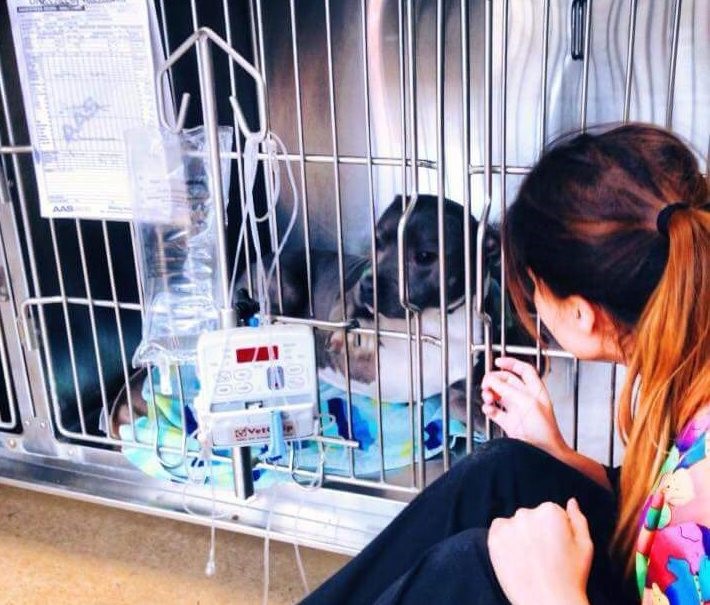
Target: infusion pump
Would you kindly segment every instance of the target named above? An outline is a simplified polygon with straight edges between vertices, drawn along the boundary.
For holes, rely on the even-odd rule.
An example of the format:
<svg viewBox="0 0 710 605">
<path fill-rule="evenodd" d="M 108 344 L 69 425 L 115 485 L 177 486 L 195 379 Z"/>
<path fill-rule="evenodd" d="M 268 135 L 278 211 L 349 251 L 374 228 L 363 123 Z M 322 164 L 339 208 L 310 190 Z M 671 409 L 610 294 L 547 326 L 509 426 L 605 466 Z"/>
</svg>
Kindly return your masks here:
<svg viewBox="0 0 710 605">
<path fill-rule="evenodd" d="M 208 427 L 214 446 L 236 446 L 268 443 L 271 437 L 275 413 L 279 414 L 283 429 L 283 436 L 286 441 L 303 439 L 314 435 L 318 408 L 318 389 L 313 331 L 309 326 L 276 324 L 256 327 L 241 327 L 204 333 L 199 339 L 197 349 L 197 366 L 201 387 L 195 403 L 201 428 Z"/>
</svg>

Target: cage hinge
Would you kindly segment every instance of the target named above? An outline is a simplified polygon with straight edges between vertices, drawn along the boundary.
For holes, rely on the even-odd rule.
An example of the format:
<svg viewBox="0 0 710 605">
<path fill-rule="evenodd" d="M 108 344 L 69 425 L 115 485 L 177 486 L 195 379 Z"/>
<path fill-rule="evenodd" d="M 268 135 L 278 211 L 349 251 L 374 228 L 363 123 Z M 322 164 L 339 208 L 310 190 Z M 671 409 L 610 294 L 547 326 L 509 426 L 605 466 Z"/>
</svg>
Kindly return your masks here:
<svg viewBox="0 0 710 605">
<path fill-rule="evenodd" d="M 571 8 L 571 58 L 576 61 L 584 59 L 585 25 L 585 17 L 587 0 L 573 0 Z"/>
</svg>

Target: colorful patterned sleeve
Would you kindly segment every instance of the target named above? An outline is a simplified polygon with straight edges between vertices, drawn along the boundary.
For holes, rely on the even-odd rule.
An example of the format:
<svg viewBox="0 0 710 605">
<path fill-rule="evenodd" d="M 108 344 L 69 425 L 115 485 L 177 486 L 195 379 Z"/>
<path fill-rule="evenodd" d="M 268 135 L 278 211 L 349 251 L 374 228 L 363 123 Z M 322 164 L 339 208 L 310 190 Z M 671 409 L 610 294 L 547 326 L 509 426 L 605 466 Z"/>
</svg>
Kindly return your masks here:
<svg viewBox="0 0 710 605">
<path fill-rule="evenodd" d="M 690 423 L 677 439 L 662 469 L 658 482 L 644 509 L 637 546 L 636 563 L 637 578 L 643 605 L 710 605 L 710 411 Z"/>
</svg>

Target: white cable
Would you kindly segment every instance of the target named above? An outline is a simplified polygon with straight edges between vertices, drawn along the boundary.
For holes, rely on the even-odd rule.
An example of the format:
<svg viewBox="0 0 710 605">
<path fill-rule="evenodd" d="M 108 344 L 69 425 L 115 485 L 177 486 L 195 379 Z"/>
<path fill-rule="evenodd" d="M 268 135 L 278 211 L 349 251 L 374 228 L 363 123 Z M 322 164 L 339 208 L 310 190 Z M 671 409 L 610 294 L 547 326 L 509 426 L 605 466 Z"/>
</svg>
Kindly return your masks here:
<svg viewBox="0 0 710 605">
<path fill-rule="evenodd" d="M 273 486 L 270 501 L 265 532 L 263 561 L 264 571 L 262 603 L 266 605 L 268 601 L 268 597 L 270 578 L 270 535 L 274 504 L 273 492 L 277 486 Z M 312 491 L 320 488 L 323 474 L 322 470 L 325 460 L 327 448 L 319 442 L 319 458 L 318 471 L 309 484 L 305 485 L 299 482 L 291 475 L 295 484 L 305 491 Z M 304 596 L 310 593 L 309 585 L 298 542 L 294 541 L 293 546 L 299 575 L 305 591 Z M 296 530 L 305 497 L 305 492 L 299 500 L 299 506 L 296 513 Z M 329 422 L 320 429 L 322 433 L 336 422 L 332 415 L 327 415 Z M 295 443 L 291 443 L 290 446 L 294 452 Z M 298 541 L 298 534 L 294 537 Z"/>
<path fill-rule="evenodd" d="M 268 605 L 268 599 L 270 579 L 270 538 L 271 524 L 274 502 L 273 495 L 270 495 L 270 504 L 265 531 L 263 557 L 263 582 L 262 605 Z"/>
<path fill-rule="evenodd" d="M 297 567 L 304 590 L 304 597 L 310 593 L 310 590 L 304 564 L 301 556 L 299 540 L 300 536 L 298 528 L 298 524 L 303 506 L 305 497 L 305 493 L 302 493 L 296 513 L 294 529 L 295 536 L 295 540 L 293 544 Z"/>
<path fill-rule="evenodd" d="M 206 576 L 210 577 L 214 576 L 216 569 L 215 553 L 216 547 L 216 491 L 213 471 L 212 456 L 211 448 L 207 439 L 202 447 L 207 453 L 207 463 L 209 471 L 209 475 L 211 490 L 210 540 L 210 545 L 207 563 L 205 569 Z"/>
<path fill-rule="evenodd" d="M 246 142 L 244 150 L 244 176 L 246 188 L 245 212 L 239 232 L 231 281 L 230 296 L 234 296 L 239 258 L 242 248 L 245 244 L 247 226 L 250 231 L 256 254 L 256 292 L 262 315 L 270 316 L 270 307 L 269 288 L 280 257 L 296 223 L 300 199 L 290 159 L 283 141 L 275 133 L 268 133 L 265 144 L 269 160 L 268 164 L 271 168 L 267 178 L 271 202 L 267 201 L 267 211 L 259 217 L 255 209 L 253 191 L 258 165 L 258 142 L 250 140 Z M 279 151 L 285 159 L 287 174 L 293 200 L 291 217 L 278 246 L 273 252 L 272 261 L 267 271 L 263 262 L 261 241 L 257 225 L 272 217 L 275 219 L 276 207 L 280 201 L 281 191 L 281 179 Z"/>
<path fill-rule="evenodd" d="M 310 593 L 310 590 L 305 569 L 302 559 L 300 549 L 300 543 L 294 542 L 293 546 L 294 546 L 296 561 L 298 569 L 302 584 L 304 588 L 304 597 Z"/>
<path fill-rule="evenodd" d="M 186 473 L 186 479 L 184 483 L 181 496 L 183 509 L 189 514 L 196 517 L 203 517 L 203 514 L 192 509 L 187 502 L 187 489 L 189 485 L 203 485 L 209 476 L 211 495 L 210 528 L 210 542 L 205 570 L 206 576 L 211 577 L 216 573 L 216 520 L 229 518 L 229 513 L 216 514 L 216 490 L 213 465 L 213 458 L 207 432 L 200 434 L 201 429 L 197 429 L 190 434 L 189 439 L 197 437 L 201 445 L 201 449 L 194 463 L 198 467 L 201 460 L 205 471 L 201 476 L 192 474 L 190 469 L 195 469 L 188 461 L 189 456 L 185 453 L 184 462 Z"/>
</svg>

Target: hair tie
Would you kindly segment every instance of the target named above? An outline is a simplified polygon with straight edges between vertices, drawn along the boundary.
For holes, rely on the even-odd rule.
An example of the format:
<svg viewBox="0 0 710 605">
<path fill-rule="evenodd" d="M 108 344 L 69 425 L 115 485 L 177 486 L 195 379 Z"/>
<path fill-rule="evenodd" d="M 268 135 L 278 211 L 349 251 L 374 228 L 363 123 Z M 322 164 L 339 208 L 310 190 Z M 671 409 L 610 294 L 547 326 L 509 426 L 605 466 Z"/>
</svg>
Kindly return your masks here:
<svg viewBox="0 0 710 605">
<path fill-rule="evenodd" d="M 658 213 L 656 225 L 659 232 L 666 237 L 669 237 L 668 228 L 670 219 L 674 212 L 683 209 L 690 209 L 690 205 L 685 202 L 678 202 L 667 205 Z"/>
</svg>

